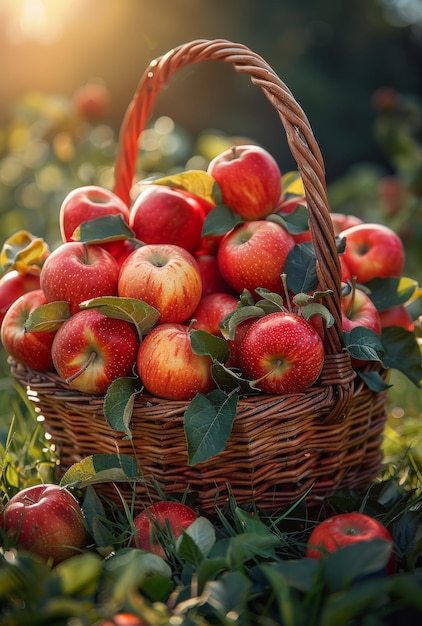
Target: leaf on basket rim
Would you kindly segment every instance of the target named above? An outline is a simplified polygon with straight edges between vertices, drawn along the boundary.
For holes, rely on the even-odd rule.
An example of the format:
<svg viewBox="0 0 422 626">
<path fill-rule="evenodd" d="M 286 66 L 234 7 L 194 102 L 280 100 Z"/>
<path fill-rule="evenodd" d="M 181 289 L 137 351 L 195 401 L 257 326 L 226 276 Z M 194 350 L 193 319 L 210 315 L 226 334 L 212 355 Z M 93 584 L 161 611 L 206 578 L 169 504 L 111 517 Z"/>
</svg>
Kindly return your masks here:
<svg viewBox="0 0 422 626">
<path fill-rule="evenodd" d="M 141 393 L 143 388 L 139 378 L 133 377 L 122 377 L 113 381 L 110 385 L 104 399 L 104 415 L 107 422 L 113 430 L 120 432 L 125 433 L 124 440 L 132 440 L 132 433 L 129 427 L 133 411 L 134 402 L 137 394 Z"/>
<path fill-rule="evenodd" d="M 61 487 L 73 487 L 82 488 L 92 484 L 111 482 L 125 482 L 139 478 L 139 473 L 135 459 L 128 455 L 113 453 L 111 454 L 96 454 L 85 457 L 81 461 L 74 464 L 66 471 L 60 482 Z"/>
<path fill-rule="evenodd" d="M 237 409 L 238 399 L 238 394 L 228 394 L 220 389 L 215 389 L 206 395 L 202 394 L 197 394 L 188 406 L 184 414 L 184 426 L 188 447 L 188 463 L 192 465 L 206 461 L 224 450 L 231 432 Z"/>
</svg>

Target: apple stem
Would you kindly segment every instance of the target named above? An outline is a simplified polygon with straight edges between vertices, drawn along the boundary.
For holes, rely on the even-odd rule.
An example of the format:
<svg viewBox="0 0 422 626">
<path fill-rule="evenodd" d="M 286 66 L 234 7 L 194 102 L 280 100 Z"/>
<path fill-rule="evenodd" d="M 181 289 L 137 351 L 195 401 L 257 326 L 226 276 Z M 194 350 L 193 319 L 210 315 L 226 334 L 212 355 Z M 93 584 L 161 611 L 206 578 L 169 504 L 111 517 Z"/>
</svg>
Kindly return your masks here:
<svg viewBox="0 0 422 626">
<path fill-rule="evenodd" d="M 86 371 L 90 364 L 93 362 L 97 355 L 96 352 L 91 352 L 89 357 L 82 367 L 76 372 L 65 380 L 66 384 L 69 384 L 79 376 Z"/>
<path fill-rule="evenodd" d="M 233 159 L 237 159 L 238 157 L 237 148 L 236 146 L 232 146 L 231 148 L 233 156 Z"/>
<path fill-rule="evenodd" d="M 273 368 L 261 377 L 252 381 L 251 380 L 251 385 L 254 386 L 267 378 L 271 375 L 282 365 L 283 361 L 282 359 L 277 359 Z"/>
</svg>

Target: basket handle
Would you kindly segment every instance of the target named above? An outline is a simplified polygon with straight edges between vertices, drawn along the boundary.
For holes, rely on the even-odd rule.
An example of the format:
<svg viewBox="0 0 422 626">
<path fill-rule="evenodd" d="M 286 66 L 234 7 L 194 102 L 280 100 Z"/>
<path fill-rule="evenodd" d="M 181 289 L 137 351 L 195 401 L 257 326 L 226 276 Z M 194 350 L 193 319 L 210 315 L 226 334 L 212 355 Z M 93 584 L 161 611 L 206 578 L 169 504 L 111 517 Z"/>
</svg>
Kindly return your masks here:
<svg viewBox="0 0 422 626">
<path fill-rule="evenodd" d="M 236 72 L 248 74 L 252 83 L 260 87 L 268 99 L 278 112 L 286 134 L 289 147 L 296 162 L 305 190 L 308 205 L 310 226 L 316 254 L 318 275 L 321 290 L 331 289 L 333 293 L 327 300 L 326 304 L 334 318 L 334 325 L 326 332 L 326 352 L 332 354 L 341 353 L 343 346 L 340 302 L 341 298 L 341 272 L 329 210 L 325 177 L 325 168 L 322 156 L 306 115 L 295 100 L 291 92 L 264 59 L 244 45 L 221 39 L 211 40 L 195 40 L 181 45 L 152 61 L 143 74 L 122 123 L 115 166 L 115 181 L 114 192 L 130 206 L 130 196 L 138 153 L 138 140 L 149 119 L 157 94 L 178 70 L 201 61 L 214 60 L 232 64 Z"/>
</svg>

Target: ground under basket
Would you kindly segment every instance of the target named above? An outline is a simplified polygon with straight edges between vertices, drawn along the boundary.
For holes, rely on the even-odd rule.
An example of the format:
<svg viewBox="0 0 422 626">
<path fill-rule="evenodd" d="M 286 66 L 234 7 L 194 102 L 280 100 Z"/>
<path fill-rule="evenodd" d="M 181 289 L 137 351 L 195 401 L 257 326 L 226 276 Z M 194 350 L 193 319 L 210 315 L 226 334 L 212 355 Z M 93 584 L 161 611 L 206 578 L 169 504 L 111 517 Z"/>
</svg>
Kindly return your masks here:
<svg viewBox="0 0 422 626">
<path fill-rule="evenodd" d="M 103 414 L 103 399 L 74 392 L 54 373 L 38 374 L 12 362 L 12 374 L 26 386 L 28 396 L 44 419 L 45 427 L 59 451 L 61 472 L 86 456 L 99 453 L 126 453 L 137 458 L 143 476 L 136 484 L 137 499 L 143 503 L 160 499 L 162 494 L 180 494 L 189 492 L 193 502 L 205 512 L 223 506 L 231 494 L 239 504 L 255 502 L 262 510 L 273 511 L 288 506 L 305 494 L 309 504 L 321 501 L 341 487 L 366 488 L 378 472 L 382 458 L 381 449 L 385 415 L 386 392 L 376 393 L 368 389 L 352 368 L 342 342 L 340 266 L 328 206 L 323 159 L 307 118 L 290 91 L 264 59 L 243 45 L 223 40 L 196 40 L 178 47 L 150 63 L 141 80 L 123 121 L 115 170 L 115 193 L 130 204 L 140 136 L 150 117 L 155 98 L 176 72 L 187 66 L 208 60 L 230 63 L 237 72 L 247 74 L 253 84 L 260 88 L 278 113 L 305 188 L 321 290 L 333 291 L 326 304 L 334 318 L 334 325 L 326 330 L 325 347 L 326 357 L 323 372 L 316 384 L 302 393 L 279 396 L 261 395 L 242 398 L 226 450 L 204 463 L 189 467 L 182 416 L 188 403 L 161 400 L 141 393 L 136 399 L 131 422 L 132 441 L 125 440 L 108 426 Z M 111 487 L 98 486 L 109 494 L 117 494 Z"/>
</svg>

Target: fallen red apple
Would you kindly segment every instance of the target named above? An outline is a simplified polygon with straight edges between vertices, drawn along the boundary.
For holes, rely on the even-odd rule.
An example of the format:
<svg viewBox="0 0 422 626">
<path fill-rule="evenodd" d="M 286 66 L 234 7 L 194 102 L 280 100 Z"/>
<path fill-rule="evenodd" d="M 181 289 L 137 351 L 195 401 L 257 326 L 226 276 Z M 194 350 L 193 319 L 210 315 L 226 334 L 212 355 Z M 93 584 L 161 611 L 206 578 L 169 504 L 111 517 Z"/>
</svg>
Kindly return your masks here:
<svg viewBox="0 0 422 626">
<path fill-rule="evenodd" d="M 164 558 L 167 557 L 162 540 L 160 544 L 160 528 L 161 530 L 161 539 L 168 523 L 172 534 L 175 540 L 182 534 L 182 530 L 186 530 L 197 518 L 197 513 L 191 508 L 185 504 L 173 501 L 159 501 L 139 513 L 134 520 L 134 529 L 135 531 L 132 542 L 132 546 L 144 550 L 151 551 Z"/>
<path fill-rule="evenodd" d="M 171 244 L 180 246 L 192 253 L 200 248 L 202 239 L 202 229 L 206 213 L 202 199 L 186 191 L 172 188 L 166 186 L 150 184 L 143 189 L 135 201 L 130 211 L 129 224 L 135 234 L 136 238 L 146 244 Z"/>
<path fill-rule="evenodd" d="M 206 393 L 215 387 L 210 369 L 211 360 L 208 356 L 196 355 L 191 348 L 189 327 L 184 325 L 172 323 L 164 323 L 154 328 L 144 337 L 139 350 L 137 360 L 137 370 L 141 380 L 147 390 L 154 396 L 170 400 L 190 400 L 198 393 Z"/>
<path fill-rule="evenodd" d="M 242 145 L 233 147 L 217 155 L 209 164 L 207 171 L 217 182 L 221 191 L 223 203 L 229 206 L 245 220 L 256 220 L 263 219 L 273 211 L 279 201 L 282 189 L 280 169 L 274 157 L 264 149 L 256 145 Z"/>
<path fill-rule="evenodd" d="M 269 394 L 277 394 L 298 393 L 305 390 L 317 380 L 322 370 L 324 359 L 324 349 L 322 341 L 318 333 L 310 323 L 297 314 L 282 311 L 269 314 L 255 321 L 247 330 L 240 345 L 240 368 L 248 379 L 254 381 L 256 387 Z"/>
<path fill-rule="evenodd" d="M 356 512 L 335 515 L 326 519 L 317 525 L 311 533 L 308 540 L 306 550 L 306 556 L 310 558 L 319 559 L 335 551 L 341 547 L 359 542 L 377 539 L 382 539 L 388 542 L 391 546 L 391 555 L 386 567 L 387 573 L 390 574 L 394 573 L 395 567 L 395 558 L 393 542 L 391 535 L 385 526 L 371 516 Z"/>
<path fill-rule="evenodd" d="M 4 274 L 0 279 L 0 327 L 7 311 L 13 302 L 14 302 L 22 295 L 27 292 L 40 288 L 40 273 L 24 272 L 19 272 L 16 270 L 12 270 Z"/>
<path fill-rule="evenodd" d="M 217 255 L 218 265 L 222 276 L 237 294 L 241 294 L 245 288 L 255 296 L 255 288 L 265 288 L 272 292 L 283 293 L 284 289 L 281 277 L 288 253 L 294 247 L 295 243 L 291 235 L 283 228 L 274 222 L 263 220 L 240 223 L 226 234 L 221 241 Z"/>
<path fill-rule="evenodd" d="M 357 283 L 365 283 L 374 278 L 381 278 L 398 277 L 402 275 L 405 259 L 405 251 L 400 237 L 390 228 L 381 224 L 365 223 L 354 226 L 342 231 L 338 236 L 346 238 L 346 247 L 343 257 L 352 275 L 356 277 Z"/>
<path fill-rule="evenodd" d="M 118 283 L 118 296 L 137 298 L 156 308 L 161 313 L 157 323 L 173 322 L 178 323 L 186 321 L 192 314 L 198 305 L 202 294 L 202 285 L 200 272 L 196 261 L 192 254 L 183 248 L 172 244 L 151 244 L 140 247 L 130 254 L 122 265 Z"/>
<path fill-rule="evenodd" d="M 48 302 L 59 301 L 68 301 L 71 314 L 79 311 L 79 303 L 96 297 L 117 295 L 117 291 L 119 272 L 119 265 L 112 255 L 100 246 L 92 244 L 86 244 L 79 242 L 65 242 L 58 246 L 47 258 L 42 268 L 40 278 L 40 284 Z"/>
<path fill-rule="evenodd" d="M 47 303 L 44 292 L 39 288 L 28 292 L 19 297 L 9 308 L 3 320 L 1 327 L 1 339 L 6 352 L 16 361 L 36 371 L 46 371 L 54 369 L 51 350 L 56 331 L 42 332 L 26 332 L 25 325 L 31 313 L 38 307 Z"/>
<path fill-rule="evenodd" d="M 70 491 L 55 484 L 40 484 L 23 489 L 10 499 L 0 515 L 0 524 L 9 540 L 19 549 L 32 552 L 46 561 L 51 561 L 54 565 L 80 552 L 84 549 L 87 537 L 84 514 L 77 500 Z"/>
<path fill-rule="evenodd" d="M 73 315 L 64 322 L 56 333 L 51 350 L 54 365 L 60 377 L 73 388 L 81 392 L 94 395 L 104 395 L 113 380 L 118 378 L 131 375 L 135 366 L 139 344 L 138 334 L 134 325 L 123 320 L 106 317 L 94 309 L 84 309 Z"/>
</svg>

